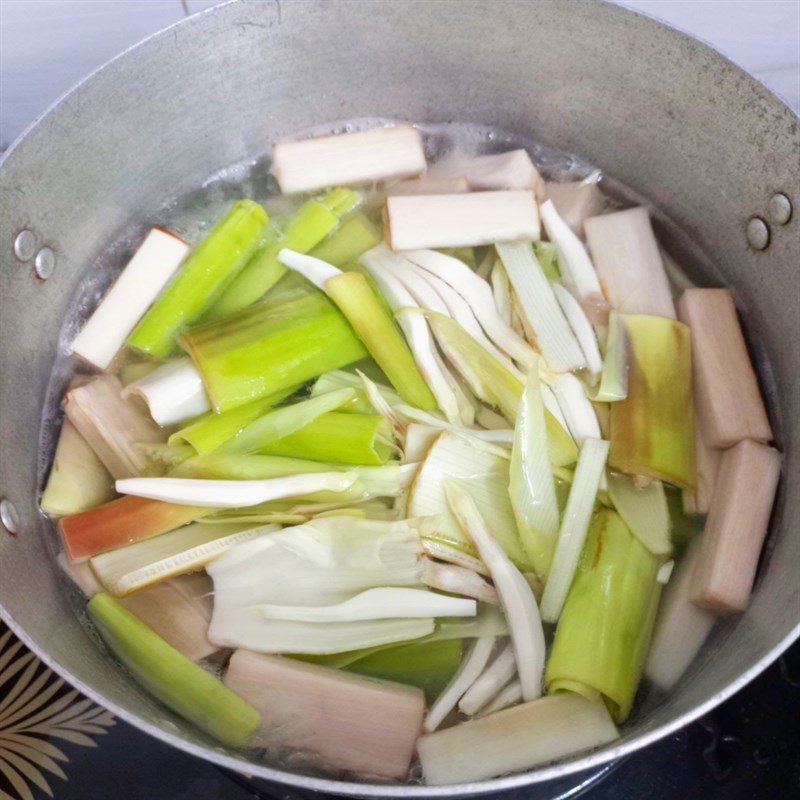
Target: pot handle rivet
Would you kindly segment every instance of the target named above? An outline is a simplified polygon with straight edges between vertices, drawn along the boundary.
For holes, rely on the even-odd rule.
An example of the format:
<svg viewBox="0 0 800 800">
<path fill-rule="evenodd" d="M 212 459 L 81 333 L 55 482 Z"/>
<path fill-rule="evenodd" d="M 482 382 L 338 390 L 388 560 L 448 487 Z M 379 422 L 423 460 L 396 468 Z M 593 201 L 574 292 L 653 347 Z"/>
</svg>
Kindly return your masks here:
<svg viewBox="0 0 800 800">
<path fill-rule="evenodd" d="M 0 500 L 0 522 L 7 531 L 13 535 L 18 534 L 19 524 L 19 518 L 15 507 L 11 501 L 7 499 Z"/>
<path fill-rule="evenodd" d="M 746 232 L 747 242 L 752 249 L 759 251 L 763 251 L 769 246 L 770 238 L 770 229 L 766 222 L 760 217 L 753 217 L 747 222 Z"/>
<path fill-rule="evenodd" d="M 790 221 L 793 211 L 792 203 L 786 194 L 782 193 L 776 193 L 770 199 L 768 205 L 768 215 L 771 222 L 778 225 L 785 225 Z"/>
<path fill-rule="evenodd" d="M 52 249 L 48 247 L 42 247 L 36 255 L 34 263 L 34 269 L 37 276 L 42 280 L 47 280 L 54 272 L 56 264 L 56 260 L 55 255 Z"/>
<path fill-rule="evenodd" d="M 14 253 L 17 259 L 22 262 L 26 262 L 33 258 L 36 251 L 37 243 L 35 234 L 31 231 L 27 229 L 23 229 L 17 235 L 14 241 L 13 248 Z"/>
</svg>

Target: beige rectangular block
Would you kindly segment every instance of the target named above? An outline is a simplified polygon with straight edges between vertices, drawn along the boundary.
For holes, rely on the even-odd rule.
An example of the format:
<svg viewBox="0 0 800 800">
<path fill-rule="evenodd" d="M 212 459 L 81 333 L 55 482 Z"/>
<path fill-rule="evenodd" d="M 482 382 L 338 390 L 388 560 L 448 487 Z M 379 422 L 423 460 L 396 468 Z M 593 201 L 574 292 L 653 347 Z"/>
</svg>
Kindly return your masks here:
<svg viewBox="0 0 800 800">
<path fill-rule="evenodd" d="M 686 514 L 707 514 L 709 510 L 714 491 L 722 450 L 710 447 L 706 444 L 697 415 L 695 413 L 696 489 L 683 489 L 683 509 Z"/>
<path fill-rule="evenodd" d="M 744 439 L 766 442 L 771 441 L 772 433 L 753 368 L 746 347 L 730 289 L 692 289 L 684 290 L 677 307 L 679 319 L 692 329 L 693 382 L 695 387 L 695 400 L 706 443 L 713 448 L 726 448 Z"/>
<path fill-rule="evenodd" d="M 734 613 L 745 610 L 750 595 L 760 553 L 765 538 L 780 475 L 781 455 L 777 450 L 752 440 L 745 440 L 722 454 L 715 490 L 692 577 L 690 593 L 693 601 L 710 610 L 720 613 Z"/>
</svg>

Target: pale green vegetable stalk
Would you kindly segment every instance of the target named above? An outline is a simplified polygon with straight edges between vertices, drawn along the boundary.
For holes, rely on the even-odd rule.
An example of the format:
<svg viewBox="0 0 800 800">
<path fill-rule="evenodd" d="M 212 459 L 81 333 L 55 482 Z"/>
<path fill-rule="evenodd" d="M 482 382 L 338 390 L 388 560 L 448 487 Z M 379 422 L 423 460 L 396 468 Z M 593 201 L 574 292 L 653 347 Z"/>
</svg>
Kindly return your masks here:
<svg viewBox="0 0 800 800">
<path fill-rule="evenodd" d="M 590 399 L 596 402 L 615 402 L 627 398 L 628 388 L 629 356 L 628 351 L 629 347 L 628 338 L 623 316 L 615 311 L 610 311 L 608 323 L 608 330 L 600 382 Z"/>
<path fill-rule="evenodd" d="M 568 499 L 541 604 L 542 618 L 548 622 L 557 622 L 574 576 L 587 533 L 599 486 L 603 475 L 609 447 L 606 441 L 588 438 L 583 443 Z"/>
<path fill-rule="evenodd" d="M 614 506 L 631 531 L 653 555 L 669 555 L 672 551 L 670 515 L 663 484 L 659 481 L 652 481 L 645 486 L 637 487 L 628 476 L 611 472 L 607 478 L 609 496 Z"/>
<path fill-rule="evenodd" d="M 546 672 L 547 689 L 551 694 L 567 689 L 590 696 L 599 691 L 617 722 L 624 721 L 630 711 L 646 655 L 660 592 L 660 585 L 656 578 L 661 560 L 650 553 L 630 531 L 617 513 L 603 509 L 595 515 L 569 595 L 560 618 Z"/>
<path fill-rule="evenodd" d="M 559 523 L 559 513 L 553 476 L 548 453 L 548 438 L 537 367 L 533 368 L 529 374 L 519 407 L 510 467 L 509 493 L 521 542 L 530 563 L 540 578 L 544 579 L 547 575 L 558 535 Z"/>
<path fill-rule="evenodd" d="M 219 296 L 221 292 L 242 269 L 257 245 L 260 232 L 267 221 L 267 216 L 262 207 L 250 200 L 243 200 L 234 204 L 226 215 L 200 244 L 192 251 L 175 277 L 141 320 L 128 338 L 128 344 L 138 350 L 159 358 L 167 357 L 174 348 L 176 335 L 200 316 Z"/>
<path fill-rule="evenodd" d="M 206 524 L 194 523 L 154 537 L 93 557 L 90 562 L 92 569 L 106 590 L 117 596 L 123 596 L 149 585 L 182 574 L 200 569 L 234 545 L 273 531 L 278 530 L 277 526 L 265 526 L 246 530 L 242 524 Z"/>
<path fill-rule="evenodd" d="M 271 455 L 236 455 L 211 453 L 192 457 L 184 461 L 169 473 L 171 477 L 237 480 L 258 480 L 305 473 L 330 471 L 335 467 L 329 464 L 308 460 Z"/>
<path fill-rule="evenodd" d="M 282 247 L 306 253 L 320 243 L 338 224 L 341 217 L 356 206 L 360 197 L 351 190 L 339 188 L 332 190 L 320 200 L 312 199 L 303 204 L 289 222 L 282 235 L 269 241 L 259 250 L 253 254 L 250 260 L 210 309 L 207 319 L 215 320 L 240 310 L 261 298 L 286 273 L 286 268 L 278 261 L 277 256 Z"/>
<path fill-rule="evenodd" d="M 236 436 L 244 427 L 263 415 L 294 391 L 293 386 L 220 414 L 210 412 L 198 418 L 171 435 L 168 440 L 169 446 L 175 446 L 183 442 L 187 443 L 199 454 L 209 453 L 217 449 L 220 445 Z"/>
<path fill-rule="evenodd" d="M 310 255 L 333 265 L 341 269 L 345 269 L 363 253 L 380 243 L 381 239 L 381 234 L 377 227 L 366 217 L 360 213 L 354 213 L 347 216 L 336 231 L 310 251 Z"/>
<path fill-rule="evenodd" d="M 332 411 L 321 415 L 293 433 L 258 448 L 258 452 L 283 456 L 344 464 L 381 466 L 399 452 L 393 440 L 391 424 L 384 417 L 374 414 L 343 413 L 339 411 Z"/>
<path fill-rule="evenodd" d="M 685 488 L 695 486 L 695 446 L 692 392 L 691 334 L 687 326 L 673 319 L 639 314 L 628 314 L 623 317 L 631 345 L 631 356 L 626 399 L 611 404 L 609 466 L 623 472 L 665 481 Z"/>
<path fill-rule="evenodd" d="M 232 747 L 245 747 L 261 721 L 258 712 L 203 668 L 195 664 L 169 645 L 152 630 L 107 594 L 98 592 L 88 603 L 87 611 L 108 646 L 138 682 L 157 699 L 216 739 Z"/>
<path fill-rule="evenodd" d="M 341 367 L 365 357 L 367 353 L 343 315 L 326 296 L 311 286 L 293 289 L 246 309 L 231 317 L 195 329 L 181 336 L 182 346 L 189 352 L 202 376 L 206 390 L 216 411 L 223 412 L 300 384 L 325 372 Z"/>
<path fill-rule="evenodd" d="M 323 414 L 334 410 L 356 397 L 353 389 L 343 389 L 270 411 L 242 428 L 237 435 L 219 448 L 219 452 L 225 454 L 244 454 L 253 452 L 299 430 Z"/>
<path fill-rule="evenodd" d="M 456 322 L 448 317 L 432 312 L 403 312 L 406 313 L 424 313 L 444 351 L 456 366 L 472 390 L 482 401 L 499 409 L 511 424 L 515 424 L 520 399 L 524 388 L 521 382 L 477 342 Z M 551 463 L 557 466 L 565 466 L 575 463 L 577 456 L 577 447 L 569 434 L 546 408 L 545 419 L 548 436 L 548 447 Z"/>
<path fill-rule="evenodd" d="M 320 376 L 311 387 L 311 397 L 338 389 L 351 388 L 357 390 L 358 396 L 355 400 L 340 409 L 344 412 L 370 414 L 374 412 L 374 406 L 366 395 L 362 378 L 355 372 L 340 370 L 334 370 Z M 373 384 L 387 403 L 392 407 L 403 402 L 401 396 L 391 388 L 383 383 L 373 381 Z"/>
<path fill-rule="evenodd" d="M 40 502 L 40 507 L 44 512 L 53 516 L 62 516 L 76 514 L 107 502 L 115 495 L 112 477 L 91 448 L 68 419 L 64 419 L 48 481 Z"/>
<path fill-rule="evenodd" d="M 559 268 L 556 249 L 555 245 L 550 242 L 539 241 L 534 243 L 534 253 L 545 275 L 550 282 L 556 281 L 561 279 L 561 274 Z"/>
</svg>

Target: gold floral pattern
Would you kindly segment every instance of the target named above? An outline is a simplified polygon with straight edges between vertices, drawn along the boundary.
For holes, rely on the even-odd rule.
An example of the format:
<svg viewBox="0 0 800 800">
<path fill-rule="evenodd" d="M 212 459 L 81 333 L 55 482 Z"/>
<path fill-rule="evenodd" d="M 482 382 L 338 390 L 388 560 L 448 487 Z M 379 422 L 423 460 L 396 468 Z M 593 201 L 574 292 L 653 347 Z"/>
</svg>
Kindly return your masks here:
<svg viewBox="0 0 800 800">
<path fill-rule="evenodd" d="M 32 788 L 36 787 L 52 798 L 53 792 L 45 776 L 54 775 L 65 781 L 67 777 L 61 765 L 68 762 L 68 756 L 52 742 L 58 740 L 81 746 L 95 747 L 96 743 L 92 737 L 105 734 L 107 728 L 115 724 L 114 717 L 106 710 L 81 697 L 78 691 L 70 688 L 30 652 L 0 622 L 0 800 L 34 800 Z"/>
</svg>

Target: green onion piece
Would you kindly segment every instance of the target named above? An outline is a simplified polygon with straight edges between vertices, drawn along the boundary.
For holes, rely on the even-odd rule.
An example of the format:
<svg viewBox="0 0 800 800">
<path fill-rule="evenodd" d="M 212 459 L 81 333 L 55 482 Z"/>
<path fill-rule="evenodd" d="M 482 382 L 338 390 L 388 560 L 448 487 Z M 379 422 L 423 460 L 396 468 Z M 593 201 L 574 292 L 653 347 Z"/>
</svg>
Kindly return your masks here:
<svg viewBox="0 0 800 800">
<path fill-rule="evenodd" d="M 359 213 L 354 213 L 345 218 L 337 230 L 313 249 L 310 255 L 342 269 L 346 269 L 353 262 L 357 260 L 360 255 L 378 244 L 382 238 L 380 231 L 367 217 Z M 287 245 L 291 249 L 298 249 Z"/>
<path fill-rule="evenodd" d="M 561 612 L 575 572 L 586 537 L 599 486 L 603 475 L 609 447 L 607 441 L 587 437 L 582 446 L 560 530 L 558 540 L 542 598 L 541 611 L 543 619 L 548 622 L 556 622 Z"/>
<path fill-rule="evenodd" d="M 629 477 L 618 473 L 610 472 L 607 477 L 608 494 L 614 506 L 631 531 L 653 555 L 669 555 L 672 550 L 670 533 L 671 523 L 668 506 L 663 484 L 659 481 L 652 481 L 645 486 L 637 487 Z"/>
<path fill-rule="evenodd" d="M 261 721 L 259 715 L 254 708 L 231 691 L 210 673 L 188 659 L 168 644 L 152 630 L 106 593 L 98 593 L 92 597 L 87 606 L 89 615 L 110 649 L 143 687 L 165 705 L 216 739 L 232 747 L 245 747 Z"/>
<path fill-rule="evenodd" d="M 326 280 L 324 286 L 326 292 L 342 311 L 372 356 L 389 379 L 393 386 L 408 403 L 424 410 L 436 409 L 437 404 L 432 392 L 420 373 L 408 346 L 392 318 L 381 305 L 363 274 L 356 272 L 344 272 Z"/>
<path fill-rule="evenodd" d="M 321 199 L 312 199 L 303 204 L 291 218 L 281 237 L 266 243 L 262 249 L 255 253 L 244 268 L 218 299 L 208 313 L 208 320 L 215 320 L 238 311 L 260 299 L 286 273 L 286 267 L 277 260 L 278 253 L 283 247 L 305 254 L 322 241 L 339 223 L 339 219 L 358 204 L 359 196 L 349 189 L 335 188 Z"/>
<path fill-rule="evenodd" d="M 549 693 L 582 687 L 586 697 L 599 690 L 614 718 L 621 723 L 629 714 L 646 654 L 660 592 L 657 574 L 661 559 L 653 556 L 629 530 L 620 516 L 611 510 L 601 510 L 594 517 L 576 574 L 559 621 L 546 673 L 546 681 Z"/>
<path fill-rule="evenodd" d="M 557 253 L 555 245 L 550 242 L 539 241 L 534 243 L 534 253 L 545 275 L 550 282 L 561 280 L 561 275 L 558 264 Z"/>
<path fill-rule="evenodd" d="M 666 317 L 632 314 L 623 316 L 631 347 L 631 356 L 627 398 L 610 405 L 610 445 L 609 466 L 622 472 L 658 479 L 684 487 L 695 487 L 695 444 L 692 396 L 691 331 L 686 325 Z"/>
<path fill-rule="evenodd" d="M 595 402 L 615 402 L 627 398 L 628 390 L 629 356 L 628 351 L 628 338 L 623 317 L 617 311 L 611 311 L 609 316 L 608 329 L 604 358 L 599 385 L 594 393 L 589 398 Z"/>
<path fill-rule="evenodd" d="M 247 425 L 270 410 L 295 390 L 291 387 L 220 414 L 210 412 L 196 419 L 170 436 L 168 442 L 171 447 L 185 441 L 199 454 L 209 453 L 236 435 Z"/>
<path fill-rule="evenodd" d="M 355 397 L 355 390 L 343 389 L 273 410 L 245 426 L 235 437 L 220 448 L 220 453 L 231 454 L 244 454 L 256 451 L 276 441 L 301 429 L 319 416 L 337 408 Z"/>
<path fill-rule="evenodd" d="M 529 374 L 527 383 L 520 403 L 514 435 L 510 471 L 509 493 L 521 542 L 531 564 L 539 577 L 544 579 L 549 569 L 558 535 L 559 523 L 559 512 L 553 475 L 548 454 L 548 438 L 538 372 L 535 367 Z"/>
<path fill-rule="evenodd" d="M 300 384 L 323 373 L 343 366 L 366 357 L 367 353 L 347 321 L 332 302 L 321 292 L 309 286 L 290 290 L 274 299 L 267 299 L 230 317 L 195 328 L 181 337 L 181 343 L 194 360 L 213 406 L 217 412 L 222 412 Z"/>
<path fill-rule="evenodd" d="M 344 413 L 339 410 L 323 414 L 295 432 L 258 448 L 258 452 L 296 458 L 335 463 L 378 466 L 386 463 L 397 451 L 392 439 L 391 423 L 381 415 L 371 414 Z"/>
<path fill-rule="evenodd" d="M 128 344 L 134 348 L 155 357 L 164 358 L 172 352 L 176 335 L 200 316 L 241 271 L 258 243 L 259 235 L 268 219 L 265 210 L 258 204 L 249 200 L 243 200 L 234 204 L 226 215 L 197 247 L 191 252 L 176 276 L 141 320 L 128 338 Z"/>
</svg>

